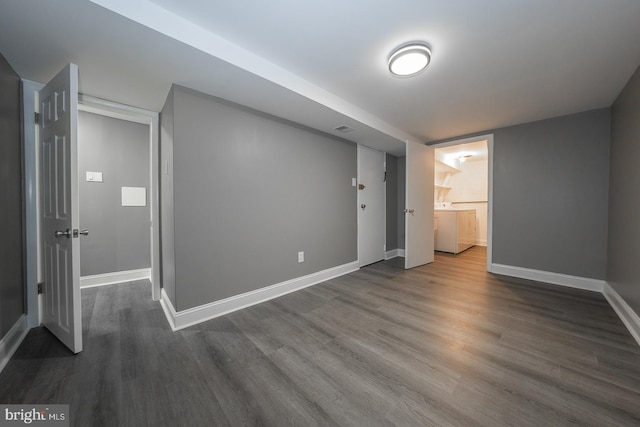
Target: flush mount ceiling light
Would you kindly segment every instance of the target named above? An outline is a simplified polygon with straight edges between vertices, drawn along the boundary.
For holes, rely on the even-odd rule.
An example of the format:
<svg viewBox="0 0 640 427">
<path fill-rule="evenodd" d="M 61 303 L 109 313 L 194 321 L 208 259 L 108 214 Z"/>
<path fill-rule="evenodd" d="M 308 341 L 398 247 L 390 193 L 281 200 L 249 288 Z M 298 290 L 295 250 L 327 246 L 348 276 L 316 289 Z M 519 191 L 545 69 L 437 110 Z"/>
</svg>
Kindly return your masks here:
<svg viewBox="0 0 640 427">
<path fill-rule="evenodd" d="M 414 42 L 412 43 L 403 45 L 392 52 L 388 60 L 389 71 L 395 76 L 404 77 L 412 76 L 420 72 L 426 68 L 430 61 L 431 57 L 431 50 L 426 44 L 418 42 Z"/>
</svg>

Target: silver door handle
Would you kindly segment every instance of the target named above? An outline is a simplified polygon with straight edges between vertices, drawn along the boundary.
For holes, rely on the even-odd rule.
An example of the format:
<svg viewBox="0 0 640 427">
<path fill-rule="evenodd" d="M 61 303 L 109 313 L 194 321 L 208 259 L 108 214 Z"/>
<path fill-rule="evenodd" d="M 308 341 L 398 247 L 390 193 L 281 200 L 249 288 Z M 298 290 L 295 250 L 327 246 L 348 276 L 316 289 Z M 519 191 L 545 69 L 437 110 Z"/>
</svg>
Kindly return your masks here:
<svg viewBox="0 0 640 427">
<path fill-rule="evenodd" d="M 404 209 L 404 213 L 406 214 L 407 213 L 413 214 L 414 213 L 414 209 Z"/>
<path fill-rule="evenodd" d="M 66 231 L 64 231 L 56 230 L 54 234 L 56 238 L 57 237 L 60 237 L 65 236 L 68 238 L 70 238 L 72 233 L 70 229 L 67 228 Z"/>
<path fill-rule="evenodd" d="M 83 229 L 79 231 L 79 234 L 84 236 L 88 236 L 89 234 L 89 230 L 87 229 Z"/>
</svg>

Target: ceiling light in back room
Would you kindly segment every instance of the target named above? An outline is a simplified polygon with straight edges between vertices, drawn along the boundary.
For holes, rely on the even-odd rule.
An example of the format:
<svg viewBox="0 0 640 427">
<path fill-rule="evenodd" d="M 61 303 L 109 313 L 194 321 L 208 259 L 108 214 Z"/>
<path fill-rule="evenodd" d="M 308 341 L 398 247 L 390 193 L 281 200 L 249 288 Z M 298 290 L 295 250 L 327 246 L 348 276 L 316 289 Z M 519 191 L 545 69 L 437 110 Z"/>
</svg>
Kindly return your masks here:
<svg viewBox="0 0 640 427">
<path fill-rule="evenodd" d="M 424 70 L 430 62 L 431 58 L 431 50 L 429 46 L 422 42 L 414 42 L 402 45 L 394 50 L 389 57 L 388 62 L 389 71 L 395 76 L 403 77 L 407 77 L 415 75 Z"/>
</svg>

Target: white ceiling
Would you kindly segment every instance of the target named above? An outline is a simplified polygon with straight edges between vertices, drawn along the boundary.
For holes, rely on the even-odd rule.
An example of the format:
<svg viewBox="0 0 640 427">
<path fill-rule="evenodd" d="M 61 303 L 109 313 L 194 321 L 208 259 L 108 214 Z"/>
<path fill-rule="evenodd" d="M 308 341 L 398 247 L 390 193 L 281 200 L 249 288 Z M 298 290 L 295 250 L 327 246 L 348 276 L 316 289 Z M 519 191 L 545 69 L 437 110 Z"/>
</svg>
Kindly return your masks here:
<svg viewBox="0 0 640 427">
<path fill-rule="evenodd" d="M 556 116 L 610 106 L 640 62 L 640 1 L 634 0 L 395 0 L 365 0 L 305 2 L 291 0 L 247 1 L 173 0 L 0 0 L 0 51 L 22 77 L 44 83 L 69 61 L 79 64 L 81 93 L 159 111 L 172 82 L 252 107 L 283 118 L 397 154 L 404 153 L 404 140 L 431 141 Z M 393 47 L 410 40 L 422 40 L 432 45 L 432 63 L 424 73 L 406 80 L 390 76 L 385 62 Z M 331 130 L 345 123 L 356 130 L 343 135 Z"/>
</svg>

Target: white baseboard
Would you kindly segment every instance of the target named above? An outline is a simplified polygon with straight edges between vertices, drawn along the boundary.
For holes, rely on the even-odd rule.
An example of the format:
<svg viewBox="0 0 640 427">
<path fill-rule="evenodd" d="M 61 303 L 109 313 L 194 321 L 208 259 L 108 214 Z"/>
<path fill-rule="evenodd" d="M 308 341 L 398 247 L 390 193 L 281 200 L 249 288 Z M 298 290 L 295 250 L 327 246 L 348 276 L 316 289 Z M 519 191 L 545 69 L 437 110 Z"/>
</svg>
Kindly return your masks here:
<svg viewBox="0 0 640 427">
<path fill-rule="evenodd" d="M 604 289 L 605 281 L 594 279 L 568 275 L 519 267 L 497 264 L 493 263 L 491 266 L 490 272 L 492 273 L 542 282 L 568 287 L 598 292 L 602 293 Z"/>
<path fill-rule="evenodd" d="M 634 311 L 611 286 L 610 284 L 605 283 L 603 294 L 611 306 L 627 328 L 638 344 L 640 345 L 640 317 Z"/>
<path fill-rule="evenodd" d="M 393 249 L 395 250 L 386 251 L 385 254 L 385 260 L 388 260 L 397 257 L 404 257 L 405 255 L 405 250 L 403 249 Z"/>
<path fill-rule="evenodd" d="M 151 268 L 144 268 L 146 269 L 131 270 L 87 276 L 80 277 L 80 288 L 87 288 L 114 284 L 145 279 L 150 279 L 151 275 Z"/>
<path fill-rule="evenodd" d="M 404 257 L 405 253 L 405 249 L 392 249 L 394 250 L 386 251 L 385 254 L 385 260 L 394 259 L 392 258 L 400 257 Z"/>
<path fill-rule="evenodd" d="M 27 322 L 27 317 L 24 313 L 14 325 L 0 341 L 0 373 L 3 370 L 26 336 L 29 330 Z"/>
<path fill-rule="evenodd" d="M 299 290 L 360 269 L 358 261 L 353 262 L 273 285 L 200 306 L 177 312 L 163 289 L 161 293 L 161 304 L 170 325 L 174 331 L 182 329 L 220 316 Z"/>
<path fill-rule="evenodd" d="M 160 303 L 169 324 L 172 330 L 175 331 L 178 329 L 175 324 L 175 320 L 177 316 L 177 313 L 173 305 L 165 291 L 162 287 L 161 292 Z"/>
</svg>

